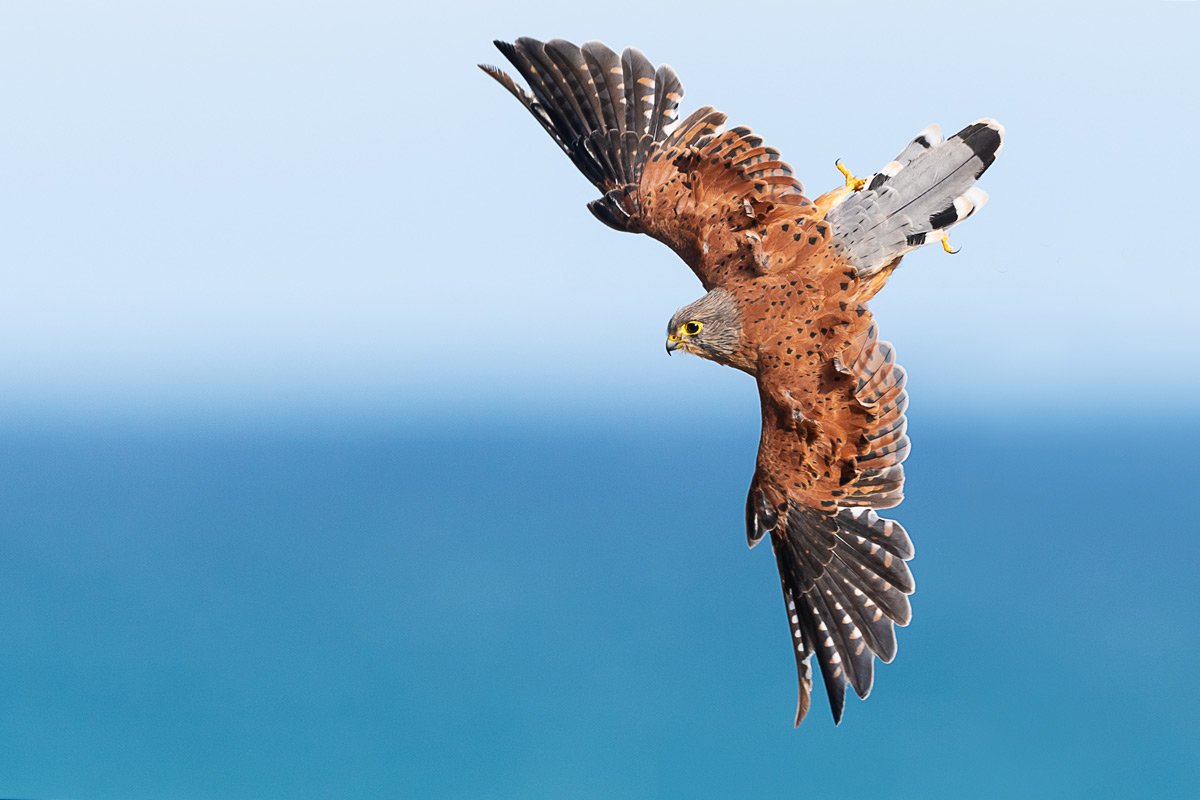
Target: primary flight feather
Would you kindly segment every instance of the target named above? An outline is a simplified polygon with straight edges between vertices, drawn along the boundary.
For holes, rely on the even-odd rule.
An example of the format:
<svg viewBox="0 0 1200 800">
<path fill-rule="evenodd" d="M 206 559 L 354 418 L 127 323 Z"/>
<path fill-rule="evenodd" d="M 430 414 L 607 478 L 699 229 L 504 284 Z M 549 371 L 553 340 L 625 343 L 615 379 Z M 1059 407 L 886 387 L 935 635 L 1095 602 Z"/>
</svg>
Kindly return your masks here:
<svg viewBox="0 0 1200 800">
<path fill-rule="evenodd" d="M 841 720 L 847 684 L 863 699 L 872 689 L 875 657 L 889 663 L 897 653 L 894 627 L 910 621 L 912 543 L 902 526 L 875 513 L 901 502 L 907 453 L 905 375 L 890 344 L 879 339 L 867 302 L 883 285 L 904 254 L 931 241 L 947 245 L 946 232 L 984 205 L 988 196 L 973 184 L 1002 150 L 1003 129 L 995 120 L 981 119 L 944 141 L 935 125 L 920 133 L 893 161 L 867 179 L 848 177 L 844 186 L 810 201 L 780 154 L 745 127 L 724 128 L 725 115 L 707 106 L 680 120 L 681 83 L 671 67 L 654 65 L 635 48 L 618 55 L 602 44 L 525 39 L 495 44 L 530 86 L 528 91 L 496 67 L 480 66 L 519 99 L 602 195 L 587 206 L 598 219 L 617 230 L 649 234 L 675 251 L 698 276 L 708 294 L 673 314 L 667 329 L 667 351 L 683 350 L 754 375 L 761 395 L 762 435 L 746 506 L 746 531 L 751 547 L 769 535 L 779 571 L 799 677 L 798 726 L 810 707 L 812 657 L 816 655 L 836 723 Z"/>
</svg>

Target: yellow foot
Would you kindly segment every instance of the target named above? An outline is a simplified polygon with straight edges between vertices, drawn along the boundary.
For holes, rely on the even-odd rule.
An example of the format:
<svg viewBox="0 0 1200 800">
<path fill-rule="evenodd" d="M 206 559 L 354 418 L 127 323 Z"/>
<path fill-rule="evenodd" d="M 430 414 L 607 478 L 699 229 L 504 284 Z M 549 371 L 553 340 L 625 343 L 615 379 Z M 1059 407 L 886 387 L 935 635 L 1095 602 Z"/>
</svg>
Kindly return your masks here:
<svg viewBox="0 0 1200 800">
<path fill-rule="evenodd" d="M 941 242 L 945 252 L 951 254 L 957 254 L 962 248 L 952 248 L 949 244 L 949 236 L 948 232 L 943 232 L 941 236 Z"/>
<path fill-rule="evenodd" d="M 866 183 L 866 179 L 862 178 L 855 178 L 849 170 L 842 163 L 839 158 L 835 163 L 836 168 L 842 173 L 846 181 L 846 187 L 854 191 L 861 191 Z"/>
</svg>

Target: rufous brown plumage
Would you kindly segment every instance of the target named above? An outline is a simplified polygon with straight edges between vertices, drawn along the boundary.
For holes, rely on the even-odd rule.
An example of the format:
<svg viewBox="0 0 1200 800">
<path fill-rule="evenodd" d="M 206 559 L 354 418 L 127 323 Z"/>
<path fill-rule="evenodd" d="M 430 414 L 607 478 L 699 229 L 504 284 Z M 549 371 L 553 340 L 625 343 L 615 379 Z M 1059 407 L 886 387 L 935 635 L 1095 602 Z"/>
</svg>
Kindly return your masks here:
<svg viewBox="0 0 1200 800">
<path fill-rule="evenodd" d="M 680 121 L 681 82 L 669 66 L 656 68 L 634 48 L 618 55 L 601 44 L 522 39 L 496 45 L 530 86 L 528 92 L 496 67 L 482 67 L 517 97 L 602 194 L 588 206 L 597 218 L 617 230 L 647 234 L 672 248 L 695 273 L 708 294 L 671 318 L 667 350 L 684 350 L 747 372 L 758 380 L 763 431 L 745 511 L 749 545 L 769 536 L 779 569 L 800 683 L 797 726 L 810 707 L 812 655 L 818 660 L 836 722 L 841 720 L 847 684 L 865 699 L 873 685 L 874 657 L 888 663 L 897 654 L 894 627 L 910 621 L 912 543 L 902 526 L 875 513 L 901 502 L 907 453 L 905 374 L 865 304 L 883 285 L 904 254 L 928 242 L 946 242 L 946 231 L 982 206 L 987 196 L 973 184 L 1001 151 L 1003 130 L 994 120 L 979 120 L 946 141 L 931 125 L 880 171 L 810 201 L 787 163 L 747 127 L 724 128 L 725 115 L 706 106 Z"/>
</svg>

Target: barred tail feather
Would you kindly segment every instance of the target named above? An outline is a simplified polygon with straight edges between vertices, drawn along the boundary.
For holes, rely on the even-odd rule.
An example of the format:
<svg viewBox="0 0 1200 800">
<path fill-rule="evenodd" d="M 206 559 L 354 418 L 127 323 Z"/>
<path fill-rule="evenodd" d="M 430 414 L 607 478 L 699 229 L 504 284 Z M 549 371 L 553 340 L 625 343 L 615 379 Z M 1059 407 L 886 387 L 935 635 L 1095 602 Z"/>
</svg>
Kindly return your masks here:
<svg viewBox="0 0 1200 800">
<path fill-rule="evenodd" d="M 867 698 L 873 686 L 875 656 L 887 664 L 896 656 L 895 625 L 907 625 L 912 616 L 908 596 L 916 589 L 907 562 L 913 555 L 911 540 L 900 524 L 880 518 L 870 509 L 840 509 L 832 516 L 789 502 L 786 520 L 781 526 L 757 513 L 766 509 L 752 494 L 746 520 L 758 530 L 769 531 L 780 575 L 797 664 L 799 683 L 799 700 L 795 723 L 798 727 L 810 707 L 812 682 L 811 661 L 815 654 L 823 677 L 835 723 L 841 723 L 847 685 L 861 698 Z"/>
<path fill-rule="evenodd" d="M 993 162 L 1002 149 L 1004 129 L 996 120 L 982 119 L 966 127 L 944 142 L 936 125 L 924 130 L 891 162 L 869 179 L 864 190 L 850 195 L 826 214 L 836 241 L 861 277 L 870 277 L 894 266 L 904 254 L 930 241 L 937 241 L 941 233 L 966 219 L 986 203 L 988 195 L 973 184 Z"/>
</svg>

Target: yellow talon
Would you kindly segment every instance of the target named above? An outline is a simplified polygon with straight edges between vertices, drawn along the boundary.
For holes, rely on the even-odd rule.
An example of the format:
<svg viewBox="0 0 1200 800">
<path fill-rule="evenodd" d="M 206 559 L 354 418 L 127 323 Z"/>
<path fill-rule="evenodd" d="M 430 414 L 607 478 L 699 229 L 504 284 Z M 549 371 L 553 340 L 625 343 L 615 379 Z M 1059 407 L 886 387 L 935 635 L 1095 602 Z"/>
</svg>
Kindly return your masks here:
<svg viewBox="0 0 1200 800">
<path fill-rule="evenodd" d="M 836 168 L 843 174 L 846 180 L 846 186 L 854 191 L 861 191 L 866 183 L 866 179 L 862 178 L 855 178 L 852 174 L 842 163 L 839 158 L 835 163 Z"/>
<path fill-rule="evenodd" d="M 948 232 L 943 232 L 941 239 L 942 245 L 945 252 L 951 254 L 957 254 L 962 248 L 953 249 L 949 244 L 949 236 Z"/>
<path fill-rule="evenodd" d="M 855 178 L 845 166 L 839 160 L 835 162 L 835 167 L 845 176 L 845 184 L 822 195 L 814 201 L 814 208 L 818 219 L 822 217 L 830 210 L 842 202 L 853 193 L 862 190 L 867 183 L 866 179 Z"/>
</svg>

